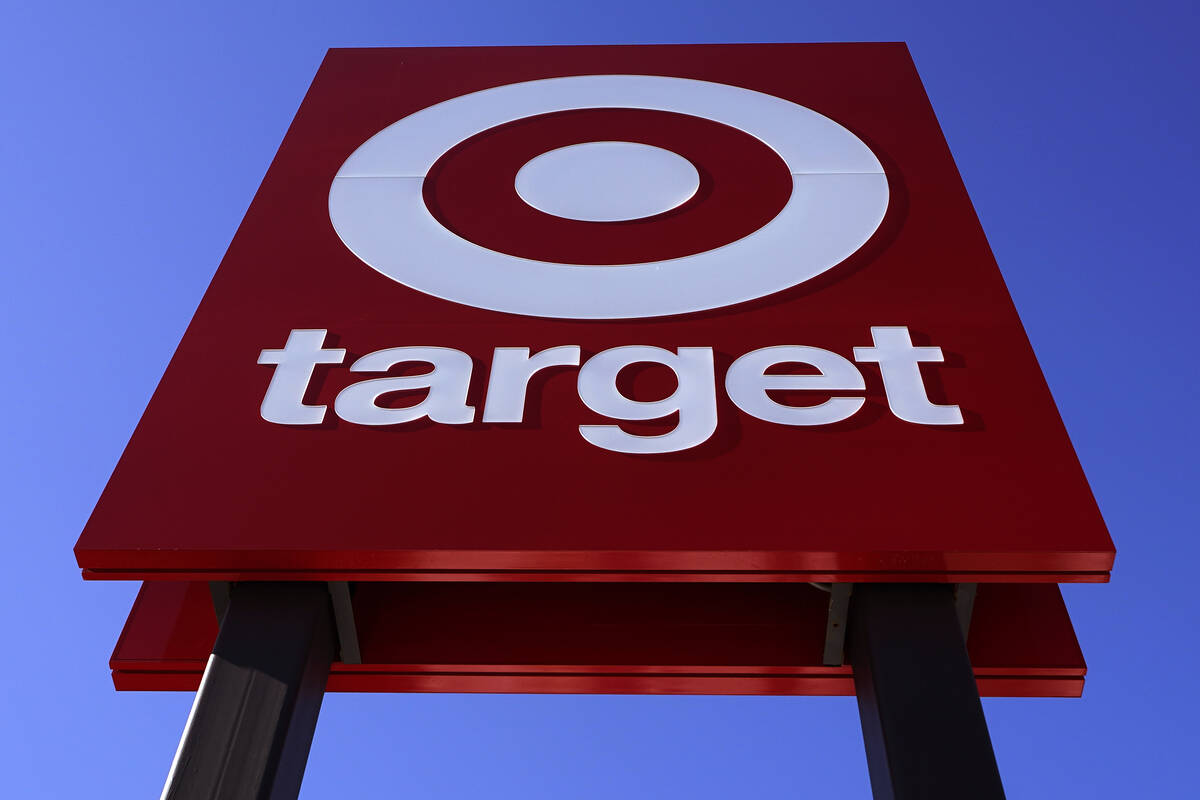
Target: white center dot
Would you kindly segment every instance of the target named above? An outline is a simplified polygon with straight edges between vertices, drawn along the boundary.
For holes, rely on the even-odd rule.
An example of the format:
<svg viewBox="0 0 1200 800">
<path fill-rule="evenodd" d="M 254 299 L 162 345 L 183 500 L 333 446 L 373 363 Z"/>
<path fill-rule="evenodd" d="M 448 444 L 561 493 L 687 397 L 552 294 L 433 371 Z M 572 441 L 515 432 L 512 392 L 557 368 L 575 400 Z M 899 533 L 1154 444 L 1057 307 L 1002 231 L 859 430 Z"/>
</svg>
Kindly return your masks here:
<svg viewBox="0 0 1200 800">
<path fill-rule="evenodd" d="M 690 199 L 699 188 L 699 174 L 690 161 L 668 150 L 644 144 L 620 141 L 599 141 L 568 146 L 543 153 L 523 165 L 516 175 L 515 189 L 524 202 L 546 213 L 574 220 L 604 222 L 639 219 L 669 211 Z"/>
</svg>

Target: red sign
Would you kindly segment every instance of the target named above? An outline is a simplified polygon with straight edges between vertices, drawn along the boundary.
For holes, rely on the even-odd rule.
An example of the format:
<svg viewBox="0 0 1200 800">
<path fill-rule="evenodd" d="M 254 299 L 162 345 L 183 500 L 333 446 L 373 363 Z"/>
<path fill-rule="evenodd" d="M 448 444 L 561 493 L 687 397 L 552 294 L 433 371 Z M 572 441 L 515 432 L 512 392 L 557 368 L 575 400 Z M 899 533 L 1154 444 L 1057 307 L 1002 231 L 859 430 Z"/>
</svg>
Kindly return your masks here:
<svg viewBox="0 0 1200 800">
<path fill-rule="evenodd" d="M 368 692 L 449 692 L 854 695 L 852 667 L 823 663 L 829 595 L 808 586 L 774 583 L 467 583 L 374 581 L 359 583 L 352 602 L 362 664 L 334 663 L 327 691 Z M 968 650 L 980 693 L 985 696 L 1076 697 L 1082 693 L 1086 666 L 1057 586 L 1050 584 L 991 584 L 980 586 L 970 625 Z M 207 583 L 157 581 L 144 583 L 111 659 L 114 684 L 120 690 L 195 691 L 209 658 L 218 626 Z"/>
<path fill-rule="evenodd" d="M 1105 581 L 1115 552 L 907 52 L 896 44 L 331 50 L 75 550 L 87 577 L 216 580 L 258 578 L 397 580 Z"/>
</svg>

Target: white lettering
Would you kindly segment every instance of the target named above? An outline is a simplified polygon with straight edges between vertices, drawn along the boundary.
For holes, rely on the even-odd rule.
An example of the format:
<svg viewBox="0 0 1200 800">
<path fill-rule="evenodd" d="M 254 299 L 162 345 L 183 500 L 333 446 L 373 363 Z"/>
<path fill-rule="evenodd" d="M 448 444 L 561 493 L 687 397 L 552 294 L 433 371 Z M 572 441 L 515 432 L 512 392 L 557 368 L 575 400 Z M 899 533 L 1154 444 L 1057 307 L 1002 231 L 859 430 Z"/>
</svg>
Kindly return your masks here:
<svg viewBox="0 0 1200 800">
<path fill-rule="evenodd" d="M 760 419 L 784 425 L 807 426 L 832 424 L 849 418 L 864 405 L 865 397 L 833 397 L 815 406 L 794 407 L 775 402 L 766 392 L 770 390 L 858 391 L 865 390 L 865 380 L 853 363 L 838 354 L 818 348 L 802 346 L 773 346 L 749 352 L 737 359 L 728 370 L 725 383 L 728 396 L 743 411 Z M 769 367 L 785 363 L 800 363 L 815 366 L 820 374 L 797 375 L 785 374 L 765 374 Z"/>
<path fill-rule="evenodd" d="M 357 360 L 350 368 L 352 372 L 384 372 L 400 364 L 408 362 L 428 362 L 434 367 L 431 371 L 420 375 L 371 379 L 352 384 L 341 391 L 335 401 L 335 412 L 346 422 L 374 426 L 390 425 L 413 421 L 426 416 L 433 421 L 448 424 L 464 424 L 474 421 L 474 408 L 466 403 L 473 366 L 470 356 L 455 349 L 436 347 L 398 347 L 374 352 Z M 392 392 L 427 388 L 428 395 L 416 405 L 399 408 L 381 407 L 377 402 L 382 395 Z"/>
<path fill-rule="evenodd" d="M 260 408 L 260 415 L 265 421 L 288 425 L 317 425 L 323 422 L 327 407 L 323 405 L 306 405 L 302 402 L 317 364 L 341 364 L 347 352 L 343 349 L 326 349 L 322 348 L 327 330 L 291 330 L 283 350 L 263 349 L 256 363 L 276 366 Z"/>
<path fill-rule="evenodd" d="M 640 436 L 627 433 L 615 425 L 582 425 L 579 430 L 584 439 L 595 446 L 621 453 L 645 454 L 675 452 L 697 446 L 708 439 L 716 429 L 717 416 L 712 348 L 683 347 L 678 349 L 678 354 L 660 348 L 647 346 L 625 346 L 602 351 L 587 361 L 580 370 L 577 384 L 580 397 L 591 410 L 613 419 L 634 421 L 659 419 L 678 412 L 680 417 L 676 428 L 667 434 L 652 436 Z M 672 395 L 659 401 L 643 402 L 630 399 L 621 394 L 616 385 L 617 374 L 626 367 L 637 363 L 653 363 L 665 365 L 675 373 L 678 385 Z"/>
<path fill-rule="evenodd" d="M 874 347 L 854 347 L 854 359 L 861 363 L 879 363 L 889 407 L 895 416 L 907 422 L 929 425 L 958 425 L 964 422 L 958 405 L 936 405 L 929 400 L 919 365 L 927 362 L 939 363 L 944 360 L 940 347 L 913 347 L 907 326 L 871 327 Z"/>
<path fill-rule="evenodd" d="M 529 348 L 495 348 L 493 357 L 483 418 L 484 423 L 518 423 L 523 422 L 528 384 L 534 374 L 544 369 L 557 366 L 578 366 L 580 361 L 580 346 L 558 346 L 541 351 L 531 358 Z"/>
<path fill-rule="evenodd" d="M 700 445 L 713 435 L 718 424 L 713 349 L 708 347 L 681 347 L 674 351 L 652 346 L 621 346 L 601 351 L 581 366 L 577 379 L 578 396 L 589 409 L 618 422 L 664 421 L 678 413 L 678 421 L 667 434 L 630 433 L 617 424 L 579 425 L 580 435 L 593 446 L 619 453 L 648 454 L 677 452 Z M 731 364 L 723 381 L 728 396 L 741 411 L 765 421 L 788 426 L 827 426 L 850 418 L 865 405 L 865 397 L 844 394 L 865 392 L 864 375 L 853 362 L 834 352 L 806 345 L 769 346 L 743 354 Z M 418 375 L 401 374 L 358 381 L 341 390 L 333 403 L 336 414 L 346 422 L 369 426 L 395 425 L 427 418 L 438 423 L 459 425 L 474 422 L 476 409 L 467 403 L 474 365 L 468 353 L 445 347 L 397 347 L 372 352 L 356 360 L 349 368 L 353 373 L 385 373 L 403 364 L 427 364 L 431 369 Z M 889 408 L 898 419 L 922 425 L 962 425 L 964 416 L 958 405 L 939 405 L 930 400 L 920 365 L 944 362 L 940 347 L 914 347 L 907 326 L 872 326 L 873 346 L 852 349 L 857 363 L 878 363 Z M 257 363 L 275 366 L 259 411 L 265 421 L 286 425 L 317 425 L 323 422 L 328 406 L 304 404 L 317 366 L 343 364 L 347 350 L 323 347 L 327 330 L 293 329 L 282 349 L 262 349 Z M 483 423 L 523 423 L 532 378 L 544 369 L 580 366 L 581 346 L 564 344 L 534 353 L 527 347 L 494 348 L 482 419 Z M 623 394 L 617 383 L 622 369 L 639 364 L 658 364 L 672 371 L 677 385 L 668 398 L 641 402 Z M 769 394 L 780 391 L 817 391 L 829 398 L 814 405 L 788 405 Z M 417 403 L 394 408 L 382 400 L 386 394 L 424 391 Z M 771 369 L 788 363 L 810 366 L 809 374 L 790 374 Z"/>
</svg>

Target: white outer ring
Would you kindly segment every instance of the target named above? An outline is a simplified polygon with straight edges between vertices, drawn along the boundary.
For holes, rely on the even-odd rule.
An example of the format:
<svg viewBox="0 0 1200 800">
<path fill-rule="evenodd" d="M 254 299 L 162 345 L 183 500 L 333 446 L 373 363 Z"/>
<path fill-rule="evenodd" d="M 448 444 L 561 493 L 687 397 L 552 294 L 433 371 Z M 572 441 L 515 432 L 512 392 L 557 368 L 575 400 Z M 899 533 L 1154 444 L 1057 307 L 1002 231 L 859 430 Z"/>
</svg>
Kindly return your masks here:
<svg viewBox="0 0 1200 800">
<path fill-rule="evenodd" d="M 806 107 L 767 94 L 728 85 L 689 79 L 636 75 L 598 75 L 547 79 L 506 85 L 468 94 L 422 109 L 385 128 L 358 148 L 342 165 L 329 190 L 329 212 L 333 227 L 346 246 L 370 267 L 411 288 L 447 300 L 496 311 L 551 318 L 606 319 L 657 317 L 719 308 L 778 292 L 824 273 L 860 248 L 881 224 L 888 202 L 887 178 L 880 163 L 867 146 L 846 128 Z M 431 166 L 449 149 L 483 130 L 533 115 L 586 108 L 626 108 L 663 110 L 710 119 L 739 129 L 763 141 L 785 161 L 794 179 L 791 197 L 776 217 L 752 234 L 713 250 L 665 261 L 606 266 L 558 264 L 511 256 L 481 247 L 445 229 L 423 204 L 422 183 Z"/>
</svg>

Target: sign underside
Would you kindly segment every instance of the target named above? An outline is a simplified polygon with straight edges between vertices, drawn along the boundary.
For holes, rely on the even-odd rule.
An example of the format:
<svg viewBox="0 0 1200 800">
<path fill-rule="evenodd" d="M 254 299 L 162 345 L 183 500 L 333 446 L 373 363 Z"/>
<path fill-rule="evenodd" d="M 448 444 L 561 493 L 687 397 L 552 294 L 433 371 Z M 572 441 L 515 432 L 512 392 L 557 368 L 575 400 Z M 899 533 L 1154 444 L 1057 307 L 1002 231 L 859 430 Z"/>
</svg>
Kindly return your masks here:
<svg viewBox="0 0 1200 800">
<path fill-rule="evenodd" d="M 328 682 L 328 691 L 393 692 L 854 695 L 852 667 L 822 665 L 829 595 L 807 585 L 751 584 L 376 583 L 358 584 L 352 600 L 362 664 L 335 663 Z M 1049 584 L 988 584 L 979 586 L 967 644 L 981 694 L 988 696 L 1079 697 L 1087 669 L 1057 587 Z M 142 588 L 111 659 L 114 683 L 119 690 L 196 690 L 218 629 L 208 584 L 197 582 L 146 582 Z"/>
</svg>

